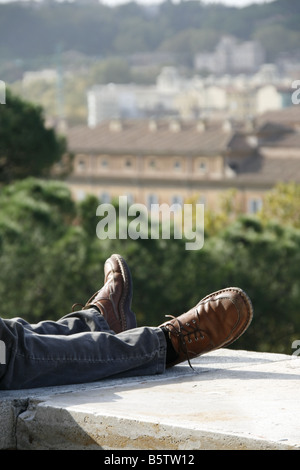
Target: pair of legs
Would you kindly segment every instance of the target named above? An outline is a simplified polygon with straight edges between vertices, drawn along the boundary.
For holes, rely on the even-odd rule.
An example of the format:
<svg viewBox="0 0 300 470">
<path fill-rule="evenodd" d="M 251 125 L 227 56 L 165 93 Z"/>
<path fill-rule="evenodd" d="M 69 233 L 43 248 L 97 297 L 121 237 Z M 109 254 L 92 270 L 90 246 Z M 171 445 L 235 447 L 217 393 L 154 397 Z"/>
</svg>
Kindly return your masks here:
<svg viewBox="0 0 300 470">
<path fill-rule="evenodd" d="M 0 389 L 16 389 L 90 382 L 109 377 L 117 377 L 159 374 L 164 372 L 166 368 L 218 348 L 228 346 L 245 331 L 252 319 L 252 309 L 251 302 L 243 291 L 237 288 L 230 288 L 219 291 L 202 299 L 197 306 L 177 318 L 172 318 L 158 327 L 137 327 L 135 316 L 131 309 L 132 293 L 132 282 L 129 267 L 121 255 L 112 255 L 106 262 L 104 267 L 105 279 L 104 286 L 80 309 L 65 316 L 56 322 L 47 320 L 33 325 L 20 318 L 8 320 L 0 319 L 0 341 L 5 347 L 5 360 L 0 360 Z"/>
</svg>

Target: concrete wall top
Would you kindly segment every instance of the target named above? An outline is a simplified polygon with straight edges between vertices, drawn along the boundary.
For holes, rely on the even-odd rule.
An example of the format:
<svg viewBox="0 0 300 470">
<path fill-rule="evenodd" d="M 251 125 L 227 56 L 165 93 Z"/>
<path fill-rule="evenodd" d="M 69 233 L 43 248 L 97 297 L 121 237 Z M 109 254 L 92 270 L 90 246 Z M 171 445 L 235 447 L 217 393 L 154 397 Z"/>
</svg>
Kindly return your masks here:
<svg viewBox="0 0 300 470">
<path fill-rule="evenodd" d="M 112 379 L 87 384 L 16 391 L 0 391 L 0 449 L 53 449 L 154 450 L 238 450 L 242 449 L 259 450 L 300 449 L 300 402 L 299 397 L 300 359 L 296 356 L 221 349 L 201 357 L 193 361 L 194 372 L 186 362 L 170 369 L 162 375 L 122 379 Z"/>
</svg>

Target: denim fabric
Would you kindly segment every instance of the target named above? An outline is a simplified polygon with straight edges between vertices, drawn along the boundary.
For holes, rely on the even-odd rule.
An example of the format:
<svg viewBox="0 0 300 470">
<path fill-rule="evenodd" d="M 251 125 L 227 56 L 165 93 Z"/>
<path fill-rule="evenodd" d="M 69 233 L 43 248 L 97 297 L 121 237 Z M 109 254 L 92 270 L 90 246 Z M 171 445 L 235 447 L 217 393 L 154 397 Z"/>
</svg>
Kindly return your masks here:
<svg viewBox="0 0 300 470">
<path fill-rule="evenodd" d="M 33 325 L 20 318 L 16 318 L 8 320 L 0 319 L 0 336 L 1 346 L 5 345 L 5 361 L 0 359 L 0 389 L 20 389 L 90 382 L 113 376 L 117 377 L 147 375 L 163 373 L 165 369 L 166 349 L 166 341 L 163 331 L 158 327 L 142 327 L 133 329 L 117 334 L 110 330 L 105 318 L 95 309 L 91 309 L 72 313 L 57 321 L 44 321 Z"/>
</svg>

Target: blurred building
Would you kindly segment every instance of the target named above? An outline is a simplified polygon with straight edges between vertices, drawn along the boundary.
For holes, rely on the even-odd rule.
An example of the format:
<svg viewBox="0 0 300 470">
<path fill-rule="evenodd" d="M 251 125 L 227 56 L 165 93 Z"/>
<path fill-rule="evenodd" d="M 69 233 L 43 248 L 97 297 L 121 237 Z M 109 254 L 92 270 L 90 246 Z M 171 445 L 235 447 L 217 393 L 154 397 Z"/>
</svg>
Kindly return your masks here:
<svg viewBox="0 0 300 470">
<path fill-rule="evenodd" d="M 224 36 L 217 45 L 215 50 L 216 51 L 196 54 L 194 61 L 195 70 L 202 70 L 219 75 L 225 74 L 246 73 L 255 73 L 265 61 L 265 53 L 263 47 L 258 42 L 254 41 L 240 42 L 234 37 L 228 36 Z"/>
<path fill-rule="evenodd" d="M 70 150 L 75 154 L 73 170 L 67 180 L 75 199 L 82 199 L 88 194 L 96 195 L 101 202 L 108 202 L 119 196 L 128 196 L 129 201 L 142 203 L 149 206 L 153 203 L 184 203 L 192 198 L 204 203 L 211 209 L 217 209 L 220 202 L 220 196 L 227 190 L 234 187 L 237 191 L 238 205 L 243 212 L 256 212 L 261 206 L 265 192 L 281 181 L 286 182 L 295 181 L 300 183 L 300 107 L 295 106 L 286 110 L 262 115 L 257 122 L 251 120 L 243 123 L 235 123 L 229 120 L 215 121 L 195 120 L 191 121 L 165 120 L 118 120 L 106 121 L 93 128 L 82 126 L 68 130 L 67 137 Z"/>
<path fill-rule="evenodd" d="M 260 114 L 270 110 L 279 110 L 292 105 L 291 97 L 292 93 L 291 81 L 289 78 L 280 76 L 276 67 L 271 64 L 265 64 L 255 74 L 249 75 L 244 74 L 219 76 L 211 75 L 206 77 L 194 76 L 190 78 L 183 77 L 175 67 L 163 67 L 154 85 L 150 86 L 140 86 L 133 84 L 110 84 L 94 86 L 87 91 L 88 114 L 88 126 L 93 127 L 106 120 L 117 119 L 139 119 L 152 118 L 157 119 L 175 117 L 179 119 L 193 119 L 201 117 L 220 118 L 228 118 L 243 119 Z"/>
<path fill-rule="evenodd" d="M 120 119 L 153 117 L 157 118 L 169 116 L 178 115 L 178 110 L 176 104 L 176 100 L 182 88 L 183 81 L 179 75 L 177 69 L 173 67 L 164 67 L 157 78 L 156 85 L 150 86 L 141 86 L 133 84 L 115 84 L 97 85 L 88 90 L 87 94 L 88 112 L 88 126 L 93 127 L 104 120 L 111 119 Z"/>
<path fill-rule="evenodd" d="M 58 76 L 57 70 L 55 69 L 41 69 L 43 70 L 32 71 L 28 71 L 24 73 L 22 81 L 22 85 L 26 87 L 27 86 L 35 85 L 34 84 L 35 82 L 40 81 L 47 83 L 52 83 L 56 81 Z"/>
</svg>

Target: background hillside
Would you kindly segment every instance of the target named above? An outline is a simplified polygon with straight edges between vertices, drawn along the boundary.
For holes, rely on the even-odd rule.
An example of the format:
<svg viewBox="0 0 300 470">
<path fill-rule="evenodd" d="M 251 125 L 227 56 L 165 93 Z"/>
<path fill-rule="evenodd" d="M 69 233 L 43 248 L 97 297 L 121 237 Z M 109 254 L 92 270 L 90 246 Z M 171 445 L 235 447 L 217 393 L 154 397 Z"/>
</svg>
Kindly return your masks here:
<svg viewBox="0 0 300 470">
<path fill-rule="evenodd" d="M 16 67 L 7 67 L 7 61 L 12 61 L 19 66 L 19 73 L 24 69 L 42 67 L 50 56 L 55 56 L 58 46 L 63 51 L 75 51 L 88 58 L 105 58 L 115 56 L 127 57 L 133 54 L 149 52 L 175 53 L 179 62 L 186 65 L 193 54 L 205 50 L 212 50 L 222 35 L 230 34 L 241 40 L 255 39 L 262 42 L 266 52 L 266 60 L 272 62 L 281 54 L 297 54 L 300 41 L 300 2 L 296 0 L 276 0 L 271 3 L 260 5 L 255 4 L 241 9 L 219 5 L 205 5 L 198 1 L 191 0 L 174 4 L 169 0 L 158 6 L 143 7 L 133 2 L 115 7 L 102 5 L 67 3 L 42 4 L 20 3 L 4 4 L 0 5 L 0 68 L 1 78 L 5 80 L 18 79 Z"/>
</svg>

